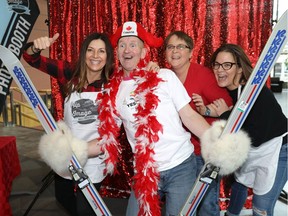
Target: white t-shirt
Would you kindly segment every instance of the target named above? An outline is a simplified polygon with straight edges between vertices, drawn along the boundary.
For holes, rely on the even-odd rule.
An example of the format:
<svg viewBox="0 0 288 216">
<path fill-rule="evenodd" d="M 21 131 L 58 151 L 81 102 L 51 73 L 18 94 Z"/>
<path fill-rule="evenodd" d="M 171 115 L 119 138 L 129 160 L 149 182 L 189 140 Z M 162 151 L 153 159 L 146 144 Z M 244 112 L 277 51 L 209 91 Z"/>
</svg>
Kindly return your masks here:
<svg viewBox="0 0 288 216">
<path fill-rule="evenodd" d="M 69 99 L 70 100 L 65 99 L 64 110 L 64 120 L 65 122 L 71 130 L 73 135 L 78 138 L 87 142 L 99 137 L 98 129 L 99 123 L 97 106 L 95 101 L 99 92 L 84 92 L 80 93 L 74 92 Z M 102 181 L 105 177 L 103 173 L 105 168 L 105 164 L 103 160 L 98 157 L 89 158 L 87 162 L 83 168 L 93 183 L 98 183 Z"/>
<path fill-rule="evenodd" d="M 158 105 L 155 111 L 158 121 L 163 127 L 163 133 L 159 132 L 159 141 L 155 143 L 154 152 L 155 152 L 154 159 L 158 165 L 158 171 L 162 171 L 170 169 L 180 164 L 190 156 L 194 152 L 194 147 L 190 141 L 190 134 L 183 128 L 181 120 L 179 116 L 178 111 L 190 102 L 190 98 L 183 85 L 172 71 L 167 69 L 161 69 L 158 76 L 164 80 L 164 82 L 160 82 L 157 88 L 154 92 L 158 97 L 159 101 Z M 135 130 L 134 123 L 135 125 L 135 118 L 133 115 L 136 111 L 137 104 L 135 100 L 135 96 L 134 91 L 137 87 L 134 80 L 123 80 L 119 87 L 119 90 L 116 98 L 116 107 L 124 126 L 128 140 L 134 153 L 136 142 L 134 138 Z"/>
</svg>

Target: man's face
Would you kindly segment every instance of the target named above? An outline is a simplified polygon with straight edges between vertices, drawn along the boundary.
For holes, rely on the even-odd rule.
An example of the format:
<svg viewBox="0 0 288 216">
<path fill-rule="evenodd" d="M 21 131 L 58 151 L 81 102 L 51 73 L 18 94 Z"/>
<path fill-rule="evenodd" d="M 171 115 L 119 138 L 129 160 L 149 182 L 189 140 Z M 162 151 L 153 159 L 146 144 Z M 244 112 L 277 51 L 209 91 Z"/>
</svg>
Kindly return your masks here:
<svg viewBox="0 0 288 216">
<path fill-rule="evenodd" d="M 133 36 L 129 36 L 127 37 L 123 37 L 119 39 L 117 49 L 117 55 L 120 62 L 125 72 L 130 72 L 134 70 L 139 62 L 141 58 L 144 58 L 146 54 L 146 50 L 143 43 L 138 37 Z"/>
</svg>

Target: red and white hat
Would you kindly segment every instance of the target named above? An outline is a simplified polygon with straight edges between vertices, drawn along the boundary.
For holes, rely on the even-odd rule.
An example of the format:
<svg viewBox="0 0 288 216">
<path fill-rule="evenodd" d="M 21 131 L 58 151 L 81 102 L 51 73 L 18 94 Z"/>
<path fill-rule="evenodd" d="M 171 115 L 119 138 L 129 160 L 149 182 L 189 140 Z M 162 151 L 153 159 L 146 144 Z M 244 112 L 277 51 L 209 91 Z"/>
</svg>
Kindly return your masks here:
<svg viewBox="0 0 288 216">
<path fill-rule="evenodd" d="M 139 23 L 131 21 L 127 21 L 129 22 L 126 22 L 116 30 L 116 31 L 110 38 L 112 46 L 115 47 L 117 46 L 118 41 L 121 37 L 134 36 L 138 37 L 139 38 L 150 47 L 159 47 L 163 44 L 163 40 L 162 38 L 158 38 L 153 35 L 145 30 Z"/>
</svg>

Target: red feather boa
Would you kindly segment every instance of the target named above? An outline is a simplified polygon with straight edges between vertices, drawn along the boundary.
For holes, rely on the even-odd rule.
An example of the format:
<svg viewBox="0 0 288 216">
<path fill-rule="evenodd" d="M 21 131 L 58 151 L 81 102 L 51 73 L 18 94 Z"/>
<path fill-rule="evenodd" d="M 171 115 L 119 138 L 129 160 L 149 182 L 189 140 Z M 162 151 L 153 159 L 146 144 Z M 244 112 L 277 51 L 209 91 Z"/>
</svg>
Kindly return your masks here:
<svg viewBox="0 0 288 216">
<path fill-rule="evenodd" d="M 154 159 L 154 143 L 158 141 L 159 139 L 158 133 L 163 131 L 163 128 L 156 118 L 154 110 L 157 108 L 159 100 L 154 91 L 163 80 L 157 76 L 157 72 L 150 71 L 146 71 L 145 67 L 147 61 L 141 60 L 135 70 L 130 73 L 131 78 L 135 80 L 137 84 L 135 91 L 136 95 L 135 99 L 138 104 L 135 115 L 135 125 L 136 131 L 135 136 L 136 142 L 134 155 L 135 165 L 134 169 L 135 173 L 133 180 L 133 188 L 139 203 L 139 215 L 146 215 L 161 216 L 161 211 L 158 190 L 159 174 L 157 164 Z M 108 85 L 107 92 L 98 96 L 99 104 L 99 118 L 101 122 L 99 129 L 99 133 L 102 138 L 101 143 L 103 147 L 104 155 L 108 173 L 113 173 L 114 170 L 118 161 L 118 156 L 121 152 L 120 145 L 117 139 L 120 129 L 115 120 L 119 115 L 116 109 L 116 97 L 120 84 L 123 79 L 124 73 L 121 66 L 111 79 Z"/>
</svg>

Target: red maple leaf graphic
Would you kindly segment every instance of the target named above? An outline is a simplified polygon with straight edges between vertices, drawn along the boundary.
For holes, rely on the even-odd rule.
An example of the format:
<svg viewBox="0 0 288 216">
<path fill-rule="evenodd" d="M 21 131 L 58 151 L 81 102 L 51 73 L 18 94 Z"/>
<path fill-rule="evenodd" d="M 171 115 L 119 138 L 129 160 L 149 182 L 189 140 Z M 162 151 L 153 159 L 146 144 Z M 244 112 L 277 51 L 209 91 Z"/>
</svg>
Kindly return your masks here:
<svg viewBox="0 0 288 216">
<path fill-rule="evenodd" d="M 125 29 L 128 31 L 132 29 L 132 28 L 133 27 L 129 26 Z"/>
</svg>

